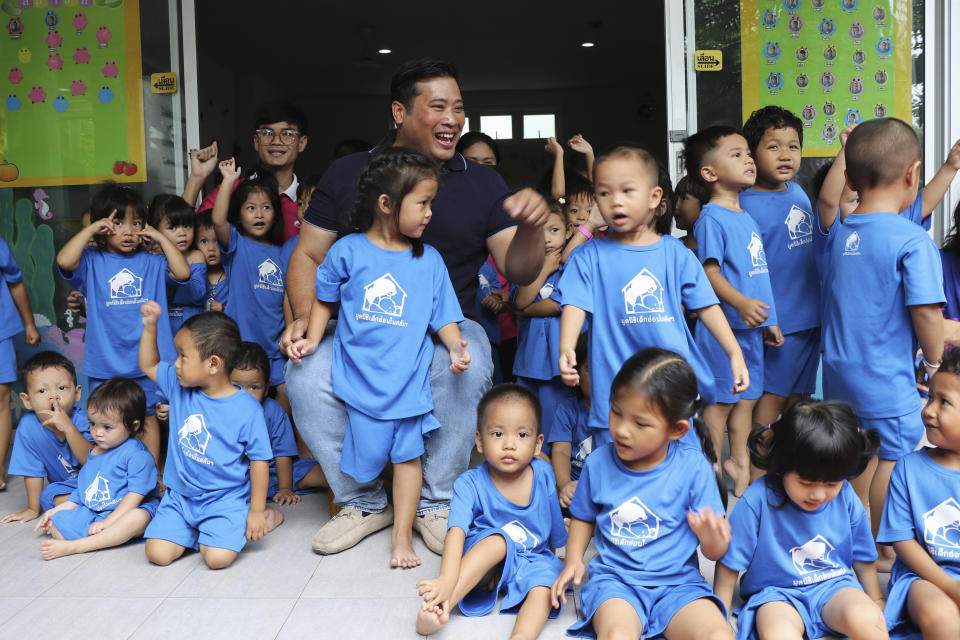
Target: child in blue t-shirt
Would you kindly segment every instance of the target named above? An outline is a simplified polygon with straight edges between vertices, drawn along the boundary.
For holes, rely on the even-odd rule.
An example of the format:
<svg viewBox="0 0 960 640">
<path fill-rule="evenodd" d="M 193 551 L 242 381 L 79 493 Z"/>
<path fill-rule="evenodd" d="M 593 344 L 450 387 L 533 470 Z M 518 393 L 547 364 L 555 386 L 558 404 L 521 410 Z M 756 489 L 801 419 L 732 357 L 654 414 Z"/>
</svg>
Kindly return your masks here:
<svg viewBox="0 0 960 640">
<path fill-rule="evenodd" d="M 554 419 L 554 428 L 551 435 L 552 447 L 550 453 L 551 462 L 557 482 L 557 493 L 562 508 L 567 509 L 574 495 L 584 462 L 592 451 L 594 444 L 594 433 L 589 426 L 590 400 L 590 379 L 587 366 L 588 344 L 588 333 L 582 333 L 578 338 L 575 351 L 579 384 L 558 404 Z"/>
<path fill-rule="evenodd" d="M 364 231 L 346 236 L 333 245 L 316 273 L 317 300 L 313 306 L 307 336 L 293 345 L 288 354 L 294 362 L 315 351 L 338 301 L 340 305 L 334 340 L 332 375 L 333 392 L 346 404 L 348 421 L 339 468 L 360 482 L 369 482 L 378 477 L 388 461 L 393 461 L 394 518 L 391 567 L 413 568 L 421 563 L 412 546 L 412 527 L 422 483 L 421 457 L 424 452 L 424 437 L 441 426 L 432 413 L 433 403 L 429 381 L 434 345 L 429 332 L 434 332 L 450 353 L 452 373 L 466 371 L 471 358 L 457 324 L 463 317 L 443 260 L 434 248 L 423 244 L 420 238 L 431 217 L 431 204 L 438 186 L 437 171 L 432 160 L 418 152 L 391 146 L 375 153 L 359 178 L 353 214 L 353 226 Z"/>
<path fill-rule="evenodd" d="M 879 543 L 892 544 L 898 556 L 891 573 L 885 615 L 892 637 L 914 637 L 918 627 L 924 638 L 956 638 L 960 627 L 957 599 L 960 595 L 960 468 L 960 417 L 956 414 L 960 401 L 960 352 L 949 352 L 930 384 L 930 399 L 922 411 L 927 437 L 932 446 L 908 454 L 900 459 L 893 469 L 877 539 Z"/>
<path fill-rule="evenodd" d="M 0 286 L 0 492 L 6 488 L 6 452 L 8 451 L 12 429 L 11 391 L 13 382 L 17 380 L 17 362 L 13 337 L 21 331 L 25 331 L 25 343 L 35 347 L 40 341 L 40 335 L 35 324 L 27 290 L 22 279 L 22 274 L 6 241 L 0 238 L 0 271 L 7 286 Z"/>
<path fill-rule="evenodd" d="M 700 215 L 702 208 L 709 202 L 710 194 L 703 185 L 693 180 L 685 174 L 678 182 L 674 190 L 674 195 L 676 200 L 674 210 L 674 219 L 677 229 L 685 231 L 686 235 L 681 238 L 683 245 L 695 253 L 697 245 L 693 229 Z"/>
<path fill-rule="evenodd" d="M 803 189 L 793 180 L 800 168 L 803 131 L 802 121 L 791 112 L 778 106 L 766 106 L 754 112 L 744 125 L 744 134 L 756 163 L 756 184 L 740 194 L 740 204 L 758 225 L 767 258 L 771 288 L 784 341 L 780 347 L 765 346 L 763 354 L 763 393 L 753 410 L 753 422 L 764 424 L 775 422 L 785 407 L 814 392 L 820 352 L 820 284 L 816 267 L 813 241 L 815 224 L 809 199 Z"/>
<path fill-rule="evenodd" d="M 248 540 L 256 542 L 279 524 L 276 510 L 266 510 L 269 462 L 273 458 L 263 413 L 257 400 L 231 383 L 229 373 L 241 341 L 237 323 L 221 312 L 204 312 L 187 320 L 175 338 L 177 357 L 173 364 L 161 360 L 157 348 L 157 326 L 163 310 L 155 301 L 148 301 L 141 309 L 144 319 L 138 360 L 143 371 L 170 400 L 168 447 L 163 480 L 167 487 L 153 520 L 145 531 L 147 559 L 156 565 L 167 566 L 189 549 L 199 549 L 209 569 L 229 567 Z"/>
<path fill-rule="evenodd" d="M 502 297 L 503 291 L 500 285 L 496 270 L 489 255 L 487 260 L 482 264 L 478 274 L 478 285 L 476 295 L 476 311 L 477 321 L 483 329 L 491 345 L 491 356 L 493 364 L 492 384 L 499 384 L 505 381 L 500 360 L 501 329 L 499 323 L 499 315 L 503 310 L 507 303 Z"/>
<path fill-rule="evenodd" d="M 717 394 L 713 375 L 684 318 L 684 309 L 697 311 L 703 326 L 717 338 L 727 369 L 735 373 L 735 383 L 728 374 L 727 387 L 742 391 L 749 383 L 743 356 L 701 265 L 693 254 L 672 236 L 662 236 L 650 227 L 661 201 L 657 163 L 646 149 L 624 144 L 598 156 L 595 164 L 596 196 L 600 211 L 609 225 L 608 236 L 582 245 L 570 255 L 557 286 L 562 306 L 559 369 L 566 385 L 577 384 L 575 346 L 585 319 L 590 315 L 589 369 L 592 381 L 589 425 L 603 442 L 609 442 L 610 382 L 627 358 L 645 347 L 660 346 L 681 354 L 696 371 L 701 395 L 709 404 Z"/>
<path fill-rule="evenodd" d="M 194 241 L 196 250 L 202 255 L 206 265 L 207 276 L 204 303 L 204 310 L 224 311 L 228 296 L 229 289 L 222 261 L 222 255 L 218 244 L 210 210 L 206 210 L 196 215 Z"/>
<path fill-rule="evenodd" d="M 281 245 L 284 225 L 278 188 L 274 176 L 266 172 L 243 181 L 234 191 L 234 185 L 241 176 L 241 169 L 232 158 L 218 163 L 223 179 L 212 212 L 212 217 L 230 294 L 223 311 L 237 322 L 243 339 L 259 343 L 268 354 L 271 363 L 270 386 L 276 388 L 276 399 L 289 412 L 289 402 L 285 393 L 283 372 L 284 360 L 279 348 L 279 339 L 284 326 L 285 276 L 287 265 Z"/>
<path fill-rule="evenodd" d="M 531 284 L 521 287 L 515 287 L 512 293 L 514 306 L 520 317 L 518 343 L 513 372 L 517 377 L 517 382 L 538 395 L 544 417 L 542 426 L 545 442 L 543 453 L 549 456 L 553 420 L 558 403 L 567 392 L 560 375 L 557 364 L 560 333 L 560 304 L 552 297 L 561 273 L 560 255 L 568 236 L 562 214 L 558 211 L 551 211 L 543 227 L 546 253 L 543 266 L 537 278 Z"/>
<path fill-rule="evenodd" d="M 159 501 L 155 491 L 157 480 L 157 469 L 152 456 L 140 440 L 145 418 L 145 393 L 136 382 L 118 377 L 106 381 L 91 393 L 87 405 L 91 435 L 95 444 L 79 474 L 76 488 L 66 500 L 44 513 L 34 530 L 43 532 L 52 538 L 41 543 L 41 552 L 45 560 L 117 546 L 142 535 L 156 511 Z"/>
<path fill-rule="evenodd" d="M 695 341 L 702 350 L 716 379 L 716 396 L 705 399 L 704 419 L 710 429 L 715 451 L 721 452 L 724 430 L 728 432 L 730 457 L 722 466 L 734 482 L 734 494 L 740 496 L 749 484 L 750 471 L 746 440 L 751 428 L 753 408 L 764 389 L 764 343 L 779 347 L 783 342 L 775 311 L 764 244 L 756 223 L 741 207 L 739 192 L 755 183 L 756 169 L 746 140 L 738 129 L 725 126 L 713 126 L 698 132 L 684 141 L 688 175 L 711 192 L 710 202 L 704 206 L 694 228 L 697 244 L 697 255 L 718 298 L 725 316 L 741 348 L 749 374 L 749 386 L 739 384 L 737 373 L 729 368 L 726 355 L 712 335 L 702 330 L 705 318 L 700 314 Z"/>
<path fill-rule="evenodd" d="M 877 557 L 866 513 L 848 480 L 862 473 L 877 449 L 877 435 L 871 431 L 859 430 L 854 414 L 846 403 L 803 400 L 791 406 L 774 426 L 758 425 L 750 436 L 754 461 L 767 475 L 753 482 L 730 513 L 730 546 L 715 568 L 715 592 L 729 606 L 740 571 L 740 592 L 745 602 L 738 616 L 738 639 L 779 637 L 818 638 L 834 633 L 858 640 L 887 639 L 886 627 L 880 606 L 882 599 L 875 562 Z"/>
<path fill-rule="evenodd" d="M 871 521 L 875 533 L 879 525 L 887 486 L 895 461 L 915 449 L 923 434 L 914 360 L 918 341 L 929 373 L 935 371 L 943 355 L 943 319 L 939 308 L 944 299 L 939 251 L 924 230 L 898 214 L 914 201 L 919 184 L 920 144 L 911 126 L 895 119 L 878 119 L 861 123 L 850 133 L 844 148 L 847 180 L 860 195 L 859 205 L 826 241 L 823 313 L 823 384 L 828 397 L 851 402 L 861 427 L 876 430 L 880 439 L 876 472 L 859 477 L 854 483 L 860 495 L 869 494 Z"/>
<path fill-rule="evenodd" d="M 541 409 L 535 395 L 521 385 L 505 384 L 493 388 L 478 402 L 476 444 L 485 461 L 478 467 L 464 472 L 455 482 L 439 578 L 419 582 L 416 587 L 424 600 L 417 618 L 416 632 L 428 636 L 447 624 L 452 609 L 458 605 L 465 616 L 482 616 L 492 611 L 500 592 L 504 593 L 499 612 L 517 614 L 511 638 L 536 638 L 548 618 L 559 614 L 559 605 L 551 606 L 549 589 L 560 573 L 563 565 L 550 549 L 561 549 L 566 543 L 567 536 L 555 489 L 555 479 L 548 463 L 537 457 L 544 438 L 540 431 Z M 490 572 L 499 573 L 496 588 L 491 590 L 478 586 Z"/>
<path fill-rule="evenodd" d="M 168 278 L 183 284 L 190 279 L 190 267 L 177 246 L 165 235 L 147 223 L 147 213 L 141 195 L 129 187 L 118 184 L 107 184 L 95 194 L 91 203 L 91 223 L 67 242 L 57 255 L 57 264 L 63 277 L 75 288 L 85 294 L 87 319 L 84 348 L 84 371 L 88 375 L 91 391 L 108 378 L 119 376 L 134 379 L 143 388 L 147 398 L 147 416 L 142 440 L 158 461 L 160 451 L 160 434 L 155 412 L 158 397 L 156 384 L 144 377 L 138 366 L 136 354 L 140 331 L 139 307 L 147 300 L 158 300 L 166 315 Z M 159 348 L 166 359 L 171 360 L 175 355 L 169 321 L 159 326 Z M 160 246 L 163 255 L 152 255 L 144 246 L 145 242 Z M 97 249 L 86 246 L 91 239 L 96 241 Z"/>
<path fill-rule="evenodd" d="M 23 476 L 26 491 L 27 507 L 21 511 L 4 515 L 0 523 L 26 522 L 39 516 L 41 512 L 63 501 L 76 488 L 78 473 L 92 445 L 86 412 L 73 405 L 81 399 L 81 388 L 76 383 L 74 364 L 62 355 L 52 351 L 42 351 L 31 357 L 21 368 L 21 380 L 25 391 L 19 395 L 26 410 L 19 421 L 10 459 L 10 474 Z M 44 488 L 45 478 L 49 484 Z"/>
<path fill-rule="evenodd" d="M 231 382 L 253 396 L 262 406 L 272 449 L 273 457 L 270 461 L 270 472 L 267 496 L 277 505 L 290 505 L 298 503 L 302 500 L 298 493 L 325 486 L 325 479 L 316 460 L 308 456 L 300 457 L 293 427 L 289 417 L 276 400 L 268 397 L 270 363 L 265 351 L 258 344 L 249 341 L 241 343 L 230 376 Z M 283 514 L 277 511 L 276 517 L 282 522 Z"/>
<path fill-rule="evenodd" d="M 680 355 L 660 348 L 648 348 L 629 358 L 612 382 L 609 427 L 612 442 L 594 450 L 584 464 L 570 509 L 572 515 L 564 570 L 552 587 L 552 604 L 559 605 L 570 582 L 580 585 L 586 570 L 583 559 L 592 535 L 598 554 L 589 565 L 589 578 L 579 593 L 583 619 L 569 628 L 567 634 L 576 637 L 620 637 L 733 638 L 723 604 L 716 598 L 699 571 L 697 546 L 708 559 L 715 560 L 725 554 L 730 536 L 713 470 L 701 450 L 678 444 L 690 428 L 698 394 L 697 379 L 691 367 Z"/>
</svg>

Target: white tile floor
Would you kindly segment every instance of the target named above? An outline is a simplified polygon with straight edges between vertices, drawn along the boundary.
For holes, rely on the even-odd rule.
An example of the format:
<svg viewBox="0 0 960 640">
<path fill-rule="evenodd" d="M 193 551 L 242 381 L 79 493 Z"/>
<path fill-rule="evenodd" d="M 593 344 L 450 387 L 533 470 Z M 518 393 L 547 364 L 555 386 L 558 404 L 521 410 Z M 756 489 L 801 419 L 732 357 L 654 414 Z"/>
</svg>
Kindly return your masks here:
<svg viewBox="0 0 960 640">
<path fill-rule="evenodd" d="M 413 624 L 419 602 L 414 586 L 418 580 L 437 576 L 441 559 L 424 548 L 418 538 L 414 544 L 424 564 L 409 572 L 389 568 L 389 529 L 376 534 L 353 549 L 334 556 L 318 556 L 311 551 L 310 542 L 316 529 L 329 519 L 325 492 L 306 496 L 301 504 L 284 508 L 286 522 L 261 542 L 249 544 L 232 567 L 221 571 L 208 570 L 198 554 L 190 554 L 162 569 L 145 560 L 142 543 L 44 562 L 38 550 L 42 535 L 33 532 L 33 523 L 0 525 L 0 639 L 62 640 L 66 638 L 129 639 L 251 640 L 385 639 L 417 638 Z M 507 638 L 515 618 L 496 614 L 468 619 L 456 613 L 448 627 L 434 637 L 461 640 Z M 21 509 L 25 504 L 23 481 L 14 475 L 0 496 L 0 515 Z M 549 620 L 540 637 L 546 639 L 565 638 L 565 630 L 577 617 L 573 606 L 567 606 L 556 620 Z M 712 581 L 713 565 L 702 560 L 700 565 L 708 581 Z"/>
</svg>

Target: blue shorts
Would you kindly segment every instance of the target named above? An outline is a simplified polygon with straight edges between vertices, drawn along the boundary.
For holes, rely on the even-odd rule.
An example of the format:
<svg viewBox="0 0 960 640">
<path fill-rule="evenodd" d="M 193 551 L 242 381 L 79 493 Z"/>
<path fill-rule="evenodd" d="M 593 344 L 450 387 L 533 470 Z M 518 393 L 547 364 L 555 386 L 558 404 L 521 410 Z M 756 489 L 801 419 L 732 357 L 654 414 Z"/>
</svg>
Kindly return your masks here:
<svg viewBox="0 0 960 640">
<path fill-rule="evenodd" d="M 749 597 L 738 613 L 738 625 L 737 640 L 745 640 L 756 637 L 755 624 L 757 610 L 761 605 L 771 602 L 785 602 L 793 607 L 799 614 L 804 624 L 807 638 L 821 638 L 835 633 L 822 620 L 822 609 L 839 590 L 852 587 L 862 591 L 862 587 L 853 575 L 849 573 L 843 576 L 805 587 L 767 587 Z"/>
<path fill-rule="evenodd" d="M 858 417 L 861 429 L 874 429 L 879 436 L 880 442 L 877 454 L 879 458 L 886 460 L 897 460 L 916 449 L 925 432 L 921 416 L 921 409 L 917 408 L 916 410 L 904 416 L 889 418 L 870 418 Z"/>
<path fill-rule="evenodd" d="M 146 375 L 131 379 L 135 382 L 142 388 L 146 396 L 146 415 L 149 416 L 155 413 L 157 403 L 162 401 L 165 405 L 168 401 L 161 396 L 160 392 L 155 382 L 150 380 Z M 100 378 L 88 377 L 88 392 L 91 392 L 106 381 L 106 378 Z"/>
<path fill-rule="evenodd" d="M 113 509 L 98 512 L 94 511 L 83 505 L 78 505 L 75 509 L 59 511 L 52 516 L 51 520 L 56 528 L 65 539 L 72 540 L 87 537 L 90 525 L 104 519 L 112 513 Z M 138 507 L 146 511 L 152 518 L 156 513 L 160 501 L 155 497 L 145 498 Z"/>
<path fill-rule="evenodd" d="M 734 335 L 741 348 L 748 370 L 750 381 L 749 388 L 741 394 L 735 394 L 730 391 L 733 387 L 733 374 L 730 367 L 730 360 L 716 339 L 706 331 L 698 332 L 698 342 L 715 379 L 715 403 L 734 404 L 742 399 L 760 399 L 764 389 L 764 380 L 763 351 L 764 345 L 762 328 L 751 328 L 753 329 L 733 330 Z"/>
<path fill-rule="evenodd" d="M 821 329 L 818 327 L 784 335 L 784 344 L 779 347 L 764 345 L 764 391 L 783 397 L 788 397 L 793 394 L 812 394 L 816 387 L 816 377 L 820 355 L 820 343 Z"/>
<path fill-rule="evenodd" d="M 294 492 L 298 494 L 309 493 L 313 491 L 312 489 L 304 490 L 297 490 L 296 485 L 318 464 L 316 460 L 312 458 L 298 458 L 293 461 L 292 478 Z M 279 489 L 278 480 L 275 469 L 271 469 L 269 477 L 267 498 L 270 499 L 276 494 Z"/>
<path fill-rule="evenodd" d="M 270 358 L 270 377 L 269 386 L 272 387 L 284 384 L 285 381 L 284 372 L 286 361 L 282 356 L 278 356 L 275 358 Z"/>
<path fill-rule="evenodd" d="M 894 567 L 889 586 L 884 613 L 891 639 L 921 638 L 920 632 L 909 616 L 907 605 L 909 589 L 920 577 L 901 563 L 897 563 Z M 941 566 L 953 577 L 958 577 L 947 567 Z"/>
<path fill-rule="evenodd" d="M 54 498 L 58 496 L 71 494 L 77 487 L 78 482 L 77 477 L 63 481 L 55 482 L 51 482 L 45 486 L 40 495 L 40 508 L 44 511 L 51 509 L 55 506 Z"/>
<path fill-rule="evenodd" d="M 191 497 L 184 496 L 169 488 L 165 492 L 157 510 L 143 537 L 166 540 L 187 548 L 198 549 L 198 544 L 238 552 L 242 550 L 246 542 L 247 517 L 249 512 L 249 491 L 247 487 L 235 490 L 210 492 L 201 496 Z"/>
<path fill-rule="evenodd" d="M 407 462 L 421 456 L 424 452 L 424 439 L 428 433 L 441 426 L 431 412 L 418 416 L 395 420 L 379 420 L 369 416 L 347 405 L 348 422 L 344 438 L 340 466 L 340 470 L 349 475 L 359 482 L 368 482 L 378 477 L 385 467 L 388 460 L 395 463 Z"/>
<path fill-rule="evenodd" d="M 12 336 L 4 340 L 0 341 L 0 384 L 7 384 L 16 382 L 18 376 L 17 363 L 17 358 L 14 346 L 14 340 Z"/>
<path fill-rule="evenodd" d="M 541 553 L 528 553 L 500 528 L 490 528 L 473 534 L 465 541 L 464 554 L 477 543 L 492 535 L 501 535 L 506 542 L 507 550 L 497 588 L 491 592 L 478 587 L 467 594 L 458 605 L 465 616 L 480 616 L 488 614 L 494 609 L 499 593 L 504 592 L 499 613 L 517 613 L 529 592 L 537 586 L 551 587 L 563 569 L 563 564 L 548 548 Z M 560 609 L 551 609 L 549 617 L 556 618 Z"/>
<path fill-rule="evenodd" d="M 566 386 L 559 377 L 548 380 L 541 380 L 518 376 L 517 383 L 535 393 L 540 401 L 542 416 L 541 432 L 544 436 L 544 443 L 540 451 L 546 455 L 550 454 L 550 437 L 552 425 L 556 413 L 557 407 L 563 398 L 571 394 L 571 388 Z"/>
<path fill-rule="evenodd" d="M 677 585 L 652 586 L 648 587 L 624 583 L 618 576 L 605 572 L 591 574 L 580 593 L 581 609 L 585 619 L 578 622 L 568 628 L 567 635 L 574 637 L 596 638 L 596 633 L 593 628 L 592 619 L 597 610 L 603 602 L 616 598 L 623 599 L 632 605 L 641 621 L 644 638 L 650 638 L 662 634 L 675 614 L 686 605 L 700 599 L 707 599 L 715 603 L 722 614 L 726 619 L 726 610 L 721 600 L 717 598 L 704 580 Z"/>
</svg>

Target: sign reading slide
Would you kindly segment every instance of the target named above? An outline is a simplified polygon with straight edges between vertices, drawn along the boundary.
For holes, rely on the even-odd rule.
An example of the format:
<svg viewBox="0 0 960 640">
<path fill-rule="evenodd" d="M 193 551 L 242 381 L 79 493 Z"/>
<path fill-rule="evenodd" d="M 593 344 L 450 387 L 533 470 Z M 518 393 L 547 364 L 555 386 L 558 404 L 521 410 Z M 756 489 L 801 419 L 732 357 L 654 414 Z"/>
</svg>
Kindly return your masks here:
<svg viewBox="0 0 960 640">
<path fill-rule="evenodd" d="M 139 14 L 139 0 L 1 0 L 0 5 L 0 145 L 0 187 L 23 187 L 96 183 L 108 179 L 124 182 L 146 181 Z"/>
<path fill-rule="evenodd" d="M 757 108 L 768 105 L 779 105 L 800 117 L 805 125 L 803 156 L 833 156 L 840 150 L 839 134 L 846 126 L 877 117 L 897 117 L 911 123 L 911 16 L 909 0 L 741 0 L 741 33 L 743 113 L 744 121 Z"/>
</svg>

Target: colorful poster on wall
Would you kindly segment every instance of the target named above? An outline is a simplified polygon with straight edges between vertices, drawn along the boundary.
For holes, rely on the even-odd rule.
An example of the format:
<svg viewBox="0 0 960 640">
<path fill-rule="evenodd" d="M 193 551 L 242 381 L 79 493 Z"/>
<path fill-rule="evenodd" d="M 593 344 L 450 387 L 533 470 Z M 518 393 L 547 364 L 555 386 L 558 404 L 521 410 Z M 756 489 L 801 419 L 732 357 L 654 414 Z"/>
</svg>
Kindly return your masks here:
<svg viewBox="0 0 960 640">
<path fill-rule="evenodd" d="M 911 122 L 911 17 L 909 0 L 741 0 L 741 26 L 743 113 L 744 121 L 758 107 L 774 104 L 788 109 L 800 117 L 804 124 L 804 156 L 834 156 L 840 148 L 839 134 L 846 126 L 877 117 L 898 117 Z"/>
<path fill-rule="evenodd" d="M 146 181 L 138 0 L 0 0 L 0 175 L 0 187 L 26 187 L 96 183 L 109 179 L 124 182 Z"/>
</svg>

